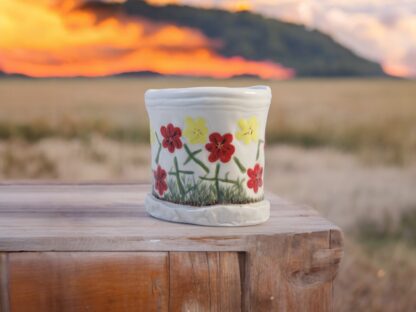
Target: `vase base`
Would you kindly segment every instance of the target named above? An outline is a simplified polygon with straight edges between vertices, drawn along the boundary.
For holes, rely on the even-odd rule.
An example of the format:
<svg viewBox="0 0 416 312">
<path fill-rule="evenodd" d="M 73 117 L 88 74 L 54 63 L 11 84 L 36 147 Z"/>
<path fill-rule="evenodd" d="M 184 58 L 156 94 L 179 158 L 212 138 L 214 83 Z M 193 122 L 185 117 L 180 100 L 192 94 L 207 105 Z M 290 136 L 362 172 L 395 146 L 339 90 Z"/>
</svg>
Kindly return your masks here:
<svg viewBox="0 0 416 312">
<path fill-rule="evenodd" d="M 194 224 L 208 226 L 246 226 L 259 224 L 268 220 L 270 215 L 270 203 L 267 199 L 258 202 L 246 204 L 222 204 L 209 206 L 197 207 L 190 206 L 172 203 L 158 199 L 150 193 L 145 197 L 145 207 L 147 212 L 153 217 L 167 221 Z"/>
</svg>

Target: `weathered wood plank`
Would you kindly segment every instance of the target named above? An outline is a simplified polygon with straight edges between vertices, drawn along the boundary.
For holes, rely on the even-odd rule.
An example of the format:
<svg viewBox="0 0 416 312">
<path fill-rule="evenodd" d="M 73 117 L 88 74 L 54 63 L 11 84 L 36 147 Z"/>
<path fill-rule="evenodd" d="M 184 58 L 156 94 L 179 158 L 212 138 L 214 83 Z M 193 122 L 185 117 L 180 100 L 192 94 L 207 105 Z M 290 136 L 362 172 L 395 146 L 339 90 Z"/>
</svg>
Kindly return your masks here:
<svg viewBox="0 0 416 312">
<path fill-rule="evenodd" d="M 220 311 L 241 311 L 242 305 L 242 289 L 243 284 L 241 278 L 241 271 L 245 269 L 240 267 L 240 263 L 239 254 L 234 252 L 219 252 L 219 291 Z"/>
<path fill-rule="evenodd" d="M 332 282 L 336 274 L 342 253 L 339 248 L 330 246 L 330 232 L 323 232 L 296 234 L 283 237 L 258 236 L 253 244 L 253 250 L 247 252 L 245 287 L 244 286 L 245 311 L 332 311 Z M 339 234 L 334 230 L 334 236 Z"/>
<path fill-rule="evenodd" d="M 274 196 L 270 196 L 272 203 L 270 220 L 264 224 L 256 226 L 235 228 L 214 228 L 164 222 L 147 216 L 143 204 L 143 198 L 151 187 L 140 185 L 113 185 L 0 185 L 0 251 L 155 251 L 168 251 L 173 249 L 184 251 L 247 251 L 246 237 L 256 235 L 285 235 L 289 233 L 317 232 L 326 231 L 337 228 L 309 208 L 289 203 Z"/>
<path fill-rule="evenodd" d="M 288 247 L 287 261 L 282 268 L 289 277 L 289 286 L 287 290 L 287 302 L 293 307 L 293 311 L 304 311 L 306 306 L 309 311 L 330 311 L 331 304 L 332 285 L 332 281 L 335 276 L 331 270 L 332 266 L 329 263 L 333 255 L 329 248 L 329 232 L 309 234 L 307 233 L 294 235 Z"/>
<path fill-rule="evenodd" d="M 170 252 L 170 304 L 169 306 L 171 311 L 193 311 L 197 312 L 220 311 L 241 311 L 241 290 L 240 275 L 238 261 L 238 254 L 226 252 L 222 253 L 214 252 Z"/>
<path fill-rule="evenodd" d="M 334 251 L 334 254 L 332 258 L 332 262 L 328 262 L 332 267 L 333 273 L 335 277 L 338 272 L 339 266 L 344 253 L 343 250 L 343 235 L 341 231 L 337 230 L 330 230 L 329 250 Z M 331 292 L 330 296 L 331 300 L 330 307 L 331 311 L 334 311 L 334 303 L 333 305 L 334 299 L 333 301 L 334 295 L 334 286 L 332 281 L 331 286 Z"/>
<path fill-rule="evenodd" d="M 8 255 L 5 253 L 0 253 L 0 312 L 8 312 L 9 310 L 9 305 L 8 286 Z"/>
<path fill-rule="evenodd" d="M 218 303 L 216 287 L 218 284 L 218 253 L 198 252 L 170 252 L 170 288 L 171 290 L 169 307 L 171 311 L 193 311 L 197 312 L 208 311 L 218 311 Z"/>
<path fill-rule="evenodd" d="M 47 253 L 10 253 L 9 258 L 9 281 L 10 305 L 11 311 L 45 311 L 139 311 L 168 311 L 169 285 L 168 253 L 81 253 L 49 252 Z"/>
<path fill-rule="evenodd" d="M 237 311 L 241 307 L 243 311 L 332 311 L 332 281 L 337 271 L 342 252 L 342 236 L 338 228 L 309 208 L 289 203 L 275 196 L 268 196 L 272 203 L 270 220 L 263 225 L 235 228 L 213 228 L 164 222 L 150 217 L 144 212 L 143 199 L 150 186 L 128 185 L 0 185 L 0 251 L 46 251 L 46 262 L 61 264 L 64 274 L 69 274 L 64 261 L 56 255 L 74 254 L 66 251 L 89 251 L 98 255 L 97 251 L 125 251 L 127 255 L 132 251 L 170 251 L 169 257 L 163 252 L 169 267 L 170 289 L 183 289 L 176 295 L 171 293 L 168 301 L 173 311 L 206 309 L 214 311 Z M 62 268 L 57 264 L 51 276 L 45 265 L 37 264 L 54 283 Z M 34 264 L 44 259 L 39 254 L 30 253 Z M 20 264 L 19 270 L 40 279 L 37 275 Z M 12 253 L 21 264 L 20 254 Z M 34 289 L 38 287 L 36 283 L 29 284 Z M 48 253 L 47 251 L 60 251 L 63 253 Z"/>
</svg>

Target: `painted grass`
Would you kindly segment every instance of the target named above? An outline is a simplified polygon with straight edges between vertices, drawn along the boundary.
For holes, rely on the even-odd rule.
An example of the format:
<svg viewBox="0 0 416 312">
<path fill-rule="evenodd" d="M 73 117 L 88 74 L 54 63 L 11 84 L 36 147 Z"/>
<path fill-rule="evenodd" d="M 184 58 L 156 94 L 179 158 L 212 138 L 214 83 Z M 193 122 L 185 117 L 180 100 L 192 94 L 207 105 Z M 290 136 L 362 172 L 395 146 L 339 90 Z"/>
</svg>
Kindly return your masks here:
<svg viewBox="0 0 416 312">
<path fill-rule="evenodd" d="M 175 178 L 168 178 L 168 187 L 169 191 L 165 194 L 163 198 L 153 191 L 153 195 L 157 198 L 179 204 L 183 204 L 193 206 L 205 206 L 228 203 L 229 204 L 243 204 L 255 202 L 262 200 L 263 198 L 261 197 L 254 199 L 248 196 L 241 185 L 232 185 L 221 183 L 219 187 L 220 191 L 218 195 L 217 189 L 214 183 L 199 180 L 195 182 L 192 178 L 183 179 L 182 183 L 186 191 L 184 196 L 182 193 Z"/>
</svg>

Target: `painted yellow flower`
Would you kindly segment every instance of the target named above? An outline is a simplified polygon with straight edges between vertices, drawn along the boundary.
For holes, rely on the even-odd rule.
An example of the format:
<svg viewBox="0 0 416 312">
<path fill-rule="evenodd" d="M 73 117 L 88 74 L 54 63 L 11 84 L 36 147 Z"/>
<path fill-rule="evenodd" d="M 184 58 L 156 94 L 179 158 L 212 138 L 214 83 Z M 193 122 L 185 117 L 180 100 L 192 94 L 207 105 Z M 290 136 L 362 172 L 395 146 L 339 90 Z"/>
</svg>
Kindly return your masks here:
<svg viewBox="0 0 416 312">
<path fill-rule="evenodd" d="M 208 131 L 208 129 L 206 126 L 206 121 L 202 118 L 196 118 L 194 119 L 190 117 L 186 117 L 185 120 L 185 128 L 182 135 L 188 139 L 190 144 L 202 144 L 206 143 Z"/>
<path fill-rule="evenodd" d="M 236 132 L 236 138 L 241 141 L 245 144 L 249 144 L 251 141 L 256 142 L 257 142 L 258 138 L 258 126 L 259 128 L 257 117 L 253 116 L 248 119 L 240 119 L 238 122 L 238 126 L 239 124 L 240 131 Z"/>
</svg>

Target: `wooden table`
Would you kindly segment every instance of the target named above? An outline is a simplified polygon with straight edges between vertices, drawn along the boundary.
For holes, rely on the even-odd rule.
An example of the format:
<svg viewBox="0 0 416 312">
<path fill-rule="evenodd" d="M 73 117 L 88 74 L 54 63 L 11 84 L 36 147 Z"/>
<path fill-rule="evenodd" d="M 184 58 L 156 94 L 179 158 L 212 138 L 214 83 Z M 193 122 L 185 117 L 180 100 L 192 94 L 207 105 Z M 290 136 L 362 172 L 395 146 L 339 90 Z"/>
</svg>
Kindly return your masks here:
<svg viewBox="0 0 416 312">
<path fill-rule="evenodd" d="M 268 196 L 272 203 L 271 218 L 267 223 L 257 226 L 233 228 L 214 228 L 164 222 L 148 216 L 143 208 L 143 200 L 150 187 L 146 185 L 111 185 L 2 184 L 0 190 L 0 311 L 249 311 L 332 311 L 333 284 L 342 253 L 342 236 L 338 228 L 309 208 L 289 203 L 274 196 Z"/>
</svg>

